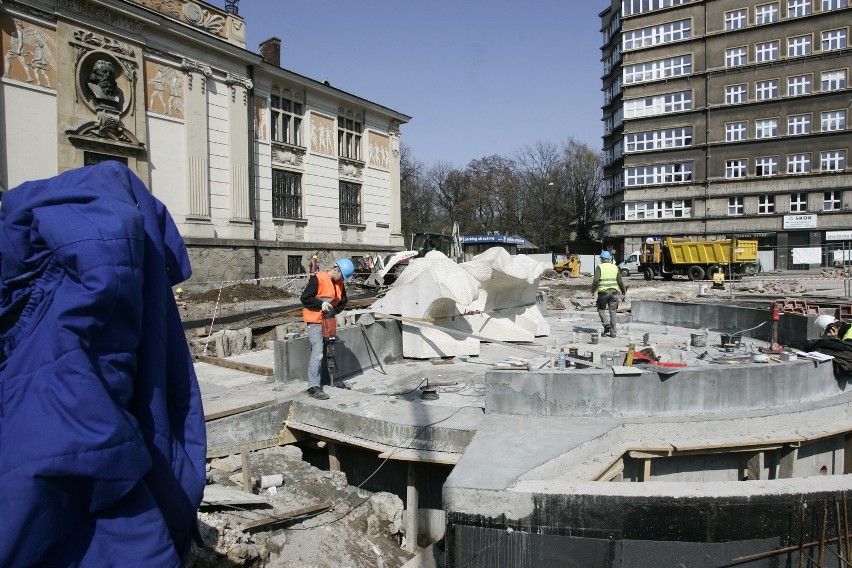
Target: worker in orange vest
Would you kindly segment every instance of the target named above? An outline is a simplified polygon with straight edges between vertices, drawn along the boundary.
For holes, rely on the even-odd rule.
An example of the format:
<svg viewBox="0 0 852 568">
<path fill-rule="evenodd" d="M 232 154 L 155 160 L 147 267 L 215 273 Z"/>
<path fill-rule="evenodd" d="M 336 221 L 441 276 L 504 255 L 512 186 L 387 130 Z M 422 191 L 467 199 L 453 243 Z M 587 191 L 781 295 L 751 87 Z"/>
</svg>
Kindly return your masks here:
<svg viewBox="0 0 852 568">
<path fill-rule="evenodd" d="M 309 341 L 311 346 L 311 352 L 308 364 L 308 394 L 312 397 L 319 400 L 325 400 L 329 398 L 328 394 L 324 392 L 321 382 L 321 369 L 324 357 L 322 318 L 332 318 L 343 310 L 347 302 L 345 282 L 354 273 L 354 266 L 350 259 L 338 259 L 330 270 L 318 272 L 310 277 L 301 297 L 301 301 L 303 305 L 303 321 L 307 324 Z"/>
<path fill-rule="evenodd" d="M 320 266 L 317 255 L 312 255 L 309 265 L 309 275 L 313 275 L 320 271 Z"/>
</svg>

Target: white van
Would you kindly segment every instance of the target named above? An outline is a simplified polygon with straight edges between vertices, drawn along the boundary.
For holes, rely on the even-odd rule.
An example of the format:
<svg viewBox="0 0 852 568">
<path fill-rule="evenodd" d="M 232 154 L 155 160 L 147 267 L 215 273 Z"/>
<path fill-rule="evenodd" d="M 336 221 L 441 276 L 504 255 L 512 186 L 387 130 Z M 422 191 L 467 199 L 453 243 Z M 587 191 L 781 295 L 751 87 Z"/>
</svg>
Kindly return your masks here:
<svg viewBox="0 0 852 568">
<path fill-rule="evenodd" d="M 618 265 L 622 276 L 628 276 L 633 273 L 638 273 L 640 264 L 639 258 L 640 256 L 640 251 L 634 251 L 623 261 Z"/>
</svg>

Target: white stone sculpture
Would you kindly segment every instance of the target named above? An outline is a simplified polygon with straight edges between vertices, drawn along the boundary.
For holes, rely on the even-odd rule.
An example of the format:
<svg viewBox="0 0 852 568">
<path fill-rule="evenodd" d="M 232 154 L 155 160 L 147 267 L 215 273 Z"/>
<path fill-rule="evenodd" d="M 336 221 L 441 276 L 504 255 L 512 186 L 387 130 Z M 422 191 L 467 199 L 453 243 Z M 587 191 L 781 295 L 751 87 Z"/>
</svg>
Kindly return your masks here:
<svg viewBox="0 0 852 568">
<path fill-rule="evenodd" d="M 390 291 L 372 306 L 379 312 L 423 320 L 437 327 L 455 330 L 497 341 L 521 342 L 532 341 L 534 337 L 549 334 L 550 328 L 536 305 L 537 286 L 545 265 L 524 255 L 513 256 L 500 247 L 494 247 L 464 263 L 458 265 L 437 251 L 429 252 L 424 258 L 412 260 Z M 414 358 L 444 357 L 479 354 L 479 340 L 431 328 L 422 328 L 403 324 L 403 356 Z"/>
</svg>

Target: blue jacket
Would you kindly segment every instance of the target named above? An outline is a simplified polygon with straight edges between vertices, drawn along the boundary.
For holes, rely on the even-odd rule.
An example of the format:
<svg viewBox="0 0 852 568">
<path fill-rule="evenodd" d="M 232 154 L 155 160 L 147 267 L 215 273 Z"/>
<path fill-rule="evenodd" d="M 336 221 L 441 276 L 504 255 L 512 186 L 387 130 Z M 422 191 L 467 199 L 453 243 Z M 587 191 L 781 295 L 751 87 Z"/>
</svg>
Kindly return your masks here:
<svg viewBox="0 0 852 568">
<path fill-rule="evenodd" d="M 186 249 L 167 210 L 129 169 L 116 162 L 108 162 L 22 185 L 3 194 L 0 211 L 0 566 L 182 566 L 186 561 L 205 481 L 205 428 L 199 389 L 171 288 L 191 275 Z"/>
</svg>

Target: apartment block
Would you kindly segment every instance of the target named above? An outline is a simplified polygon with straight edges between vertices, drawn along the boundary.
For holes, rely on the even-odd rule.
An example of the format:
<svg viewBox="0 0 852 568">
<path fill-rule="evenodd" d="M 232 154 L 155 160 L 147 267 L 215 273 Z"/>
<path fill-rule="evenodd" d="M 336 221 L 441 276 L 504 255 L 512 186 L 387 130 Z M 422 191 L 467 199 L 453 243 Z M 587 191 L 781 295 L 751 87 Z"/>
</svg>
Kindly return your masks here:
<svg viewBox="0 0 852 568">
<path fill-rule="evenodd" d="M 602 25 L 605 242 L 620 254 L 628 254 L 648 237 L 687 236 L 702 239 L 726 238 L 732 235 L 759 240 L 764 268 L 806 268 L 833 262 L 826 245 L 852 247 L 852 170 L 849 165 L 852 94 L 849 84 L 852 55 L 849 38 L 852 15 L 848 0 L 627 0 L 613 3 L 600 14 Z M 822 258 L 794 258 L 790 251 L 797 247 L 822 250 Z"/>
</svg>

